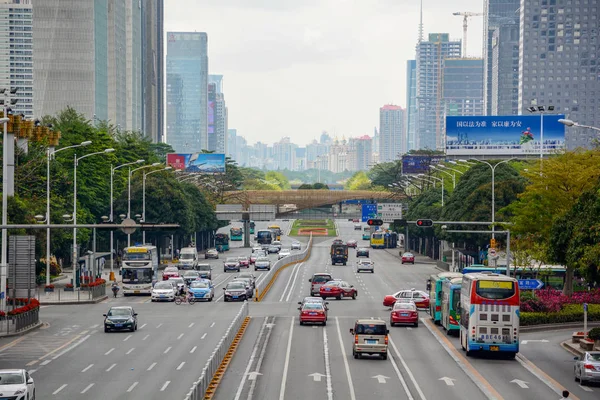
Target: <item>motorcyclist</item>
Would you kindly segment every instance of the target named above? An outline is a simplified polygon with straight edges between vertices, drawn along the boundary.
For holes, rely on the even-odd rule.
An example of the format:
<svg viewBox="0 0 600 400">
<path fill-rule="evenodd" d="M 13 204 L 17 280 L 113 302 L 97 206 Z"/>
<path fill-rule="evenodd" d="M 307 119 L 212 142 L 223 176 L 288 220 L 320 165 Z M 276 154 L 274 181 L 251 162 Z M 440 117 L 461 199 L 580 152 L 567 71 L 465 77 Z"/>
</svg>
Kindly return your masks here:
<svg viewBox="0 0 600 400">
<path fill-rule="evenodd" d="M 115 298 L 116 296 L 117 298 L 117 294 L 120 289 L 117 282 L 113 282 L 112 285 L 112 290 Z"/>
<path fill-rule="evenodd" d="M 179 288 L 178 295 L 182 297 L 185 296 L 186 292 L 184 284 L 183 286 L 182 284 Z"/>
</svg>

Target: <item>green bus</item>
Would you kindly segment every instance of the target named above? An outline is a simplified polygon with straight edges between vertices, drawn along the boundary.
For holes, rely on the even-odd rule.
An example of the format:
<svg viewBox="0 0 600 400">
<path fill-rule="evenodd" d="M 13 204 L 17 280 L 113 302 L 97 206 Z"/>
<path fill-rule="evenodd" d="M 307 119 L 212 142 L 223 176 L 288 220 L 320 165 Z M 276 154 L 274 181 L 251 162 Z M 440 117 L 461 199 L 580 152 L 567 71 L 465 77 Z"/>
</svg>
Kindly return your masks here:
<svg viewBox="0 0 600 400">
<path fill-rule="evenodd" d="M 449 336 L 454 331 L 458 336 L 460 329 L 460 313 L 457 311 L 460 300 L 461 287 L 462 283 L 462 278 L 452 278 L 443 281 L 442 288 L 441 324 Z"/>
<path fill-rule="evenodd" d="M 232 227 L 230 230 L 230 240 L 233 241 L 242 241 L 243 239 L 243 229 L 238 227 Z"/>
<path fill-rule="evenodd" d="M 255 222 L 252 220 L 251 219 L 249 223 L 250 227 L 250 234 L 254 234 L 255 232 Z"/>
<path fill-rule="evenodd" d="M 215 247 L 218 252 L 224 252 L 229 250 L 229 237 L 227 234 L 223 233 L 217 233 L 215 236 Z"/>
<path fill-rule="evenodd" d="M 447 279 L 458 278 L 462 278 L 463 274 L 459 272 L 439 272 L 431 275 L 429 279 L 430 281 L 430 299 L 429 297 L 430 303 L 429 307 L 430 309 L 430 315 L 434 322 L 434 323 L 439 324 L 441 317 L 442 286 L 443 282 Z"/>
<path fill-rule="evenodd" d="M 367 226 L 368 227 L 364 227 L 362 237 L 363 240 L 370 240 L 371 236 L 371 227 Z"/>
</svg>

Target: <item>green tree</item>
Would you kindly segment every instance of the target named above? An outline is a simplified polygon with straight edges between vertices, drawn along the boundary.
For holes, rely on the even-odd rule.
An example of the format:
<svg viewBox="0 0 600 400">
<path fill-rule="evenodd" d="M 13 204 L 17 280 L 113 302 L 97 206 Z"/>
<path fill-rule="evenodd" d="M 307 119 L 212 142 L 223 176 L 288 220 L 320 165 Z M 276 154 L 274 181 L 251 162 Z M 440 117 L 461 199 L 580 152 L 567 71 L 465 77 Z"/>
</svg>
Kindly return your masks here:
<svg viewBox="0 0 600 400">
<path fill-rule="evenodd" d="M 298 187 L 298 190 L 311 190 L 313 189 L 313 185 L 311 184 L 304 183 Z"/>
<path fill-rule="evenodd" d="M 269 183 L 279 186 L 279 187 L 284 190 L 288 190 L 292 188 L 291 187 L 289 183 L 288 178 L 280 172 L 272 171 L 270 171 L 265 174 L 265 180 Z"/>
<path fill-rule="evenodd" d="M 346 182 L 345 187 L 346 190 L 368 190 L 372 189 L 372 184 L 366 173 L 367 172 L 362 171 L 357 172 Z"/>
<path fill-rule="evenodd" d="M 392 184 L 400 181 L 403 179 L 402 162 L 401 160 L 397 160 L 393 162 L 378 163 L 374 166 L 367 172 L 367 176 L 370 180 L 374 186 L 380 186 L 387 188 Z"/>
<path fill-rule="evenodd" d="M 329 186 L 327 184 L 321 183 L 315 183 L 311 186 L 313 186 L 313 189 L 318 190 L 329 190 Z"/>
</svg>

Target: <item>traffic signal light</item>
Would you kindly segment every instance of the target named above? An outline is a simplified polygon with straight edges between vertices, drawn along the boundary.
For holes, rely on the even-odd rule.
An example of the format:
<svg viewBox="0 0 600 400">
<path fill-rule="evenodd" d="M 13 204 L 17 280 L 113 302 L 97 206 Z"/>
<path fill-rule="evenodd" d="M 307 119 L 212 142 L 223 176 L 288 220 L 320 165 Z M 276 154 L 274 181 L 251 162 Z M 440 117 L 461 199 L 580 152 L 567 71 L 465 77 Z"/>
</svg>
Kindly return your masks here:
<svg viewBox="0 0 600 400">
<path fill-rule="evenodd" d="M 371 226 L 379 226 L 383 225 L 383 220 L 379 219 L 369 219 L 367 222 L 368 225 Z"/>
<path fill-rule="evenodd" d="M 429 219 L 419 219 L 416 221 L 416 225 L 419 227 L 429 227 L 433 226 L 433 221 Z"/>
<path fill-rule="evenodd" d="M 407 226 L 407 220 L 405 219 L 396 219 L 392 222 L 394 222 L 394 226 L 395 225 L 398 227 L 403 227 Z"/>
</svg>

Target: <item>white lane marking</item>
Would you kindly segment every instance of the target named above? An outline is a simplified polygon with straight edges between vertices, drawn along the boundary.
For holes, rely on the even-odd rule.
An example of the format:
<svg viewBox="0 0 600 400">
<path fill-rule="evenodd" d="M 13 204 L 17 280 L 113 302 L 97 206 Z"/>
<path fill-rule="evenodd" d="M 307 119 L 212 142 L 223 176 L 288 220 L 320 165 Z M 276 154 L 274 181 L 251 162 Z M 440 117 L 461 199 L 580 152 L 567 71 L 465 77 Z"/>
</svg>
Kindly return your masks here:
<svg viewBox="0 0 600 400">
<path fill-rule="evenodd" d="M 133 336 L 131 334 L 129 335 L 124 339 L 123 340 L 123 341 L 127 341 Z"/>
<path fill-rule="evenodd" d="M 285 394 L 285 390 L 287 378 L 287 374 L 289 366 L 289 364 L 291 349 L 293 333 L 294 323 L 294 316 L 291 319 L 289 335 L 284 366 L 283 374 L 281 383 L 279 400 L 284 400 Z"/>
<path fill-rule="evenodd" d="M 36 372 L 38 370 L 36 369 L 31 369 L 33 370 L 28 370 L 28 372 L 30 375 Z"/>
<path fill-rule="evenodd" d="M 329 354 L 329 345 L 327 333 L 324 326 L 323 332 L 324 350 L 325 369 L 327 390 L 327 400 L 333 400 L 333 393 L 331 377 L 330 363 Z"/>
<path fill-rule="evenodd" d="M 170 345 L 168 348 L 167 347 L 163 353 L 164 354 L 168 353 L 172 348 Z"/>
<path fill-rule="evenodd" d="M 144 324 L 140 327 L 137 329 L 142 329 L 143 328 L 148 324 L 146 323 Z"/>
<path fill-rule="evenodd" d="M 163 324 L 164 323 L 161 323 L 156 326 L 157 329 L 161 327 Z"/>
<path fill-rule="evenodd" d="M 298 269 L 299 264 L 296 264 L 293 268 L 289 278 L 288 279 L 288 280 L 285 287 L 279 300 L 279 302 L 283 302 L 284 299 L 290 285 L 294 278 L 294 273 L 296 273 Z"/>
<path fill-rule="evenodd" d="M 126 351 L 126 355 L 128 355 L 132 352 L 133 352 L 135 348 L 131 348 L 127 353 Z"/>
<path fill-rule="evenodd" d="M 216 322 L 211 322 L 213 323 L 209 326 L 210 328 L 214 327 L 215 323 Z"/>
<path fill-rule="evenodd" d="M 85 341 L 89 338 L 90 338 L 90 335 L 87 335 L 85 336 L 76 342 L 59 353 L 53 357 L 52 356 L 52 360 L 55 360 L 73 349 Z"/>
<path fill-rule="evenodd" d="M 196 324 L 192 322 L 188 327 L 189 328 L 191 328 Z"/>
<path fill-rule="evenodd" d="M 106 372 L 110 372 L 117 364 L 116 363 L 112 364 L 107 370 L 106 368 Z"/>
<path fill-rule="evenodd" d="M 81 391 L 81 394 L 84 394 L 85 393 L 94 386 L 94 383 L 92 383 L 88 385 L 85 389 Z"/>
<path fill-rule="evenodd" d="M 245 382 L 249 373 L 257 353 L 259 344 L 267 324 L 268 318 L 266 316 L 259 332 L 257 340 L 255 344 L 243 376 L 238 387 L 234 400 L 239 400 L 241 396 Z"/>
<path fill-rule="evenodd" d="M 207 333 L 204 333 L 201 337 L 201 339 L 204 339 L 207 335 Z"/>
<path fill-rule="evenodd" d="M 81 371 L 82 373 L 87 371 L 91 368 L 92 368 L 94 364 L 91 364 L 89 365 Z"/>
<path fill-rule="evenodd" d="M 127 392 L 130 392 L 138 385 L 139 381 L 138 383 L 137 381 L 133 383 L 127 390 Z"/>
<path fill-rule="evenodd" d="M 288 296 L 286 298 L 286 302 L 290 302 L 289 301 L 294 289 L 294 287 L 297 281 L 298 274 L 303 264 L 304 263 L 299 263 L 298 266 L 294 275 L 294 280 L 293 278 L 292 284 L 288 292 Z"/>
<path fill-rule="evenodd" d="M 67 384 L 64 384 L 61 386 L 51 394 L 55 395 L 57 394 L 67 386 Z"/>
<path fill-rule="evenodd" d="M 562 395 L 563 387 L 556 387 L 552 382 L 547 379 L 543 375 L 539 374 L 537 370 L 533 368 L 529 365 L 530 361 L 520 353 L 517 353 L 516 358 L 515 358 L 521 365 L 542 382 L 557 394 Z M 522 387 L 520 383 L 519 386 Z"/>
<path fill-rule="evenodd" d="M 89 329 L 94 329 L 98 327 L 99 325 L 100 324 L 96 324 L 91 326 L 90 325 Z"/>
<path fill-rule="evenodd" d="M 170 383 L 170 381 L 166 381 L 164 385 L 161 387 L 160 391 L 165 391 L 165 390 Z"/>
<path fill-rule="evenodd" d="M 256 384 L 256 375 L 263 375 L 258 371 L 260 371 L 264 358 L 270 337 L 273 330 L 271 325 L 270 328 L 268 323 L 266 326 L 269 328 L 265 339 L 254 371 L 250 373 L 255 376 L 247 378 L 252 381 L 250 387 L 247 399 L 252 399 Z"/>
<path fill-rule="evenodd" d="M 397 357 L 400 361 L 404 369 L 407 373 L 409 377 L 417 391 L 419 395 L 419 396 L 422 400 L 426 400 L 426 399 L 412 372 L 411 371 L 401 355 L 391 337 L 389 337 L 389 343 L 391 344 L 394 351 Z"/>
<path fill-rule="evenodd" d="M 88 330 L 84 330 L 86 331 L 82 331 L 80 334 L 80 335 L 84 335 L 88 333 L 90 331 Z"/>
<path fill-rule="evenodd" d="M 185 364 L 185 362 L 181 362 L 181 364 L 175 369 L 180 370 L 181 370 Z"/>
<path fill-rule="evenodd" d="M 44 366 L 50 363 L 52 360 L 47 360 L 43 361 L 40 365 Z"/>
<path fill-rule="evenodd" d="M 349 386 L 350 398 L 352 400 L 356 400 L 356 396 L 354 390 L 352 378 L 346 354 L 341 333 L 339 321 L 338 317 L 336 317 L 337 332 L 344 363 Z"/>
<path fill-rule="evenodd" d="M 157 363 L 156 362 L 152 363 L 148 368 L 147 371 L 148 371 L 152 370 Z"/>
<path fill-rule="evenodd" d="M 190 350 L 190 354 L 194 353 L 197 348 L 197 346 L 195 346 Z"/>
<path fill-rule="evenodd" d="M 145 336 L 142 340 L 146 340 L 150 335 L 149 334 Z"/>
<path fill-rule="evenodd" d="M 580 388 L 587 392 L 592 392 L 594 391 L 590 388 L 586 386 L 578 385 Z"/>
<path fill-rule="evenodd" d="M 412 400 L 414 399 L 407 384 L 400 371 L 397 364 L 394 359 L 394 357 L 390 354 L 389 353 L 390 359 L 390 361 L 397 375 L 397 376 L 401 383 L 403 388 L 404 389 L 407 396 L 408 400 Z"/>
<path fill-rule="evenodd" d="M 177 340 L 181 339 L 184 335 L 183 333 L 181 334 L 177 337 Z"/>
<path fill-rule="evenodd" d="M 112 348 L 106 352 L 105 355 L 109 355 L 111 353 L 116 349 L 114 348 Z"/>
</svg>

